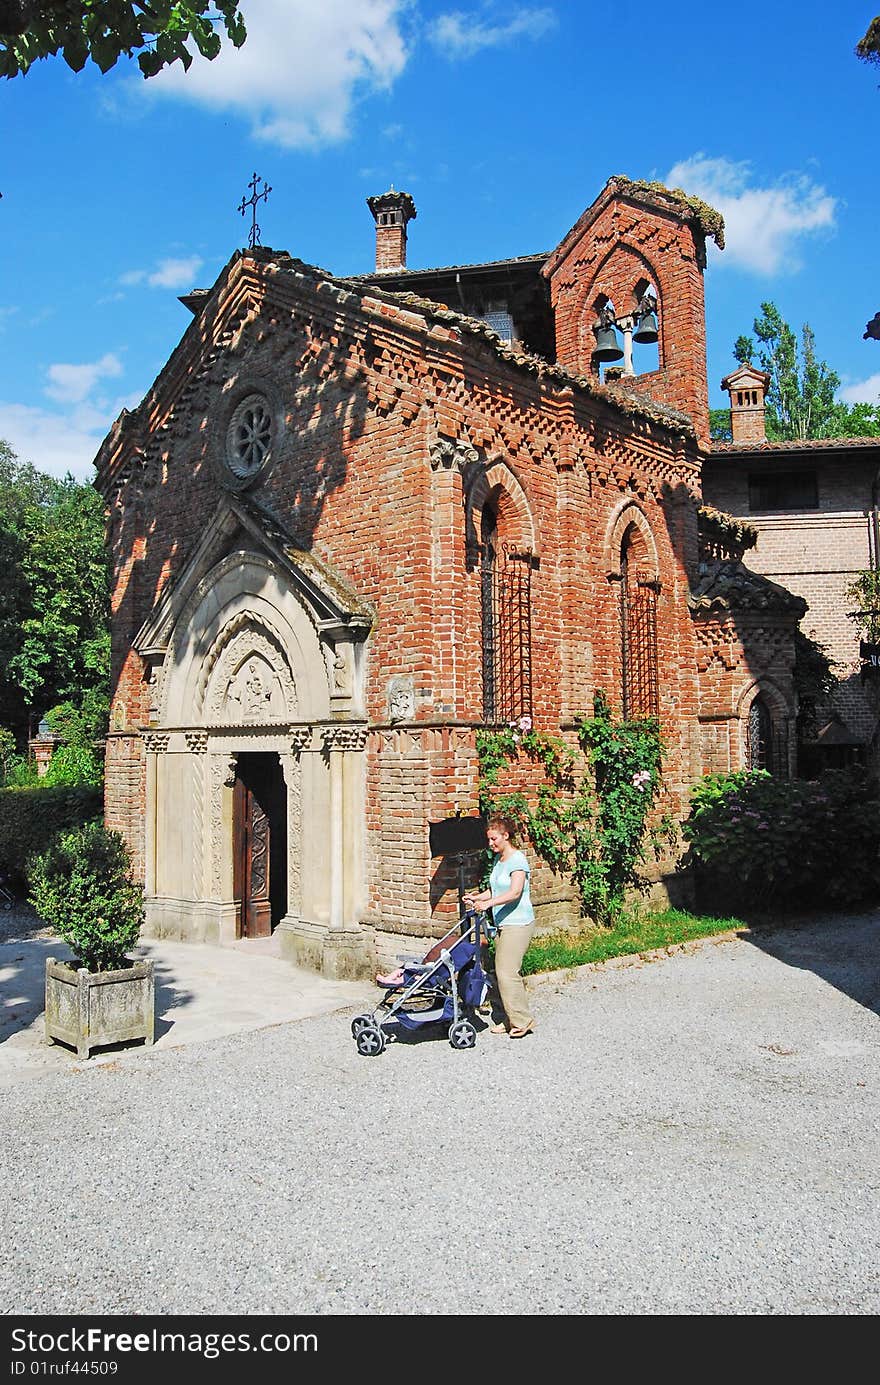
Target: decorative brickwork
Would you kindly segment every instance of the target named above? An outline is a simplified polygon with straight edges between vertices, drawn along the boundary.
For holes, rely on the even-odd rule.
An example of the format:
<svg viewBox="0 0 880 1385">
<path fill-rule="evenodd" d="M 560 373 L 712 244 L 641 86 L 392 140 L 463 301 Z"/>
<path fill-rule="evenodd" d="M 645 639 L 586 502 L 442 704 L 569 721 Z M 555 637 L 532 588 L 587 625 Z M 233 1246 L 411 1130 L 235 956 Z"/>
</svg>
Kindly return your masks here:
<svg viewBox="0 0 880 1385">
<path fill-rule="evenodd" d="M 491 511 L 497 537 L 528 562 L 530 709 L 537 727 L 558 733 L 590 709 L 597 688 L 621 711 L 625 676 L 620 581 L 629 552 L 635 587 L 651 588 L 650 681 L 645 709 L 658 711 L 666 746 L 666 808 L 681 809 L 693 779 L 741 743 L 740 690 L 757 678 L 776 680 L 789 707 L 793 611 L 755 614 L 707 588 L 689 605 L 699 570 L 700 457 L 691 421 L 663 403 L 692 407 L 700 428 L 706 385 L 692 375 L 703 343 L 699 226 L 652 194 L 649 205 L 611 197 L 560 258 L 556 294 L 561 357 L 580 370 L 581 279 L 604 265 L 623 231 L 649 265 L 667 319 L 663 394 L 655 403 L 511 351 L 467 320 L 421 299 L 336 280 L 284 255 L 260 250 L 233 257 L 137 413 L 123 415 L 101 450 L 98 483 L 108 503 L 113 557 L 113 732 L 108 742 L 107 815 L 129 838 L 149 889 L 152 927 L 203 937 L 232 937 L 239 911 L 232 868 L 234 784 L 244 756 L 279 757 L 287 786 L 288 913 L 280 925 L 289 956 L 340 975 L 368 971 L 392 935 L 436 934 L 456 907 L 454 871 L 429 856 L 428 823 L 477 805 L 476 728 L 483 724 L 485 697 L 484 559 Z M 576 907 L 570 885 L 536 861 L 534 893 L 541 918 L 558 922 Z M 253 462 L 230 469 L 228 448 L 242 421 L 255 437 Z M 690 341 L 687 370 L 672 341 Z M 241 400 L 268 400 L 265 414 Z"/>
</svg>

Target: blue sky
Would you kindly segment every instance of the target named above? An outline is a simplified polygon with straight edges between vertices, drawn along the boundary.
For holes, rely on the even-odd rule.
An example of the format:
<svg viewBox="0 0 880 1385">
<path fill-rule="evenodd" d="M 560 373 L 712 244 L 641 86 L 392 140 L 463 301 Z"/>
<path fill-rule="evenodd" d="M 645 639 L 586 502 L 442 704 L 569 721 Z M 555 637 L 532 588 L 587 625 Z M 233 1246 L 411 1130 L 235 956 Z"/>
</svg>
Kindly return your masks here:
<svg viewBox="0 0 880 1385">
<path fill-rule="evenodd" d="M 821 355 L 841 374 L 845 399 L 880 398 L 880 343 L 861 339 L 866 321 L 880 308 L 876 158 L 880 105 L 880 73 L 852 54 L 877 5 L 781 3 L 741 8 L 636 0 L 536 3 L 424 0 L 241 0 L 250 35 L 243 48 L 145 82 L 125 59 L 106 77 L 94 69 L 75 75 L 55 59 L 0 85 L 0 232 L 3 251 L 0 290 L 0 430 L 22 457 L 55 474 L 92 475 L 91 457 L 120 408 L 137 404 L 191 320 L 176 294 L 211 283 L 248 231 L 236 208 L 255 169 L 274 189 L 259 216 L 264 243 L 343 275 L 372 269 L 375 232 L 364 198 L 393 184 L 413 194 L 419 213 L 408 238 L 410 267 L 475 262 L 552 249 L 614 172 L 679 185 L 715 204 L 727 218 L 727 250 L 711 256 L 706 278 L 710 402 L 724 404 L 718 381 L 733 365 L 732 344 L 769 297 L 795 327 L 810 322 Z"/>
</svg>

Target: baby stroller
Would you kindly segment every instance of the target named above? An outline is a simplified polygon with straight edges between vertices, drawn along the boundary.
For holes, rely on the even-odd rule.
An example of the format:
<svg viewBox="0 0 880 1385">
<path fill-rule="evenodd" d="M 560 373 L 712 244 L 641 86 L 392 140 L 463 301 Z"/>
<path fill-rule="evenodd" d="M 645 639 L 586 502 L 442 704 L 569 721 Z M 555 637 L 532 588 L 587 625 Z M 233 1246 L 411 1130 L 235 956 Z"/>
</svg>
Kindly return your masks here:
<svg viewBox="0 0 880 1385">
<path fill-rule="evenodd" d="M 391 1023 L 411 1032 L 430 1024 L 448 1024 L 449 1042 L 454 1049 L 469 1049 L 475 1045 L 477 1032 L 472 1020 L 473 1012 L 484 1002 L 488 989 L 488 980 L 482 966 L 480 951 L 482 937 L 494 936 L 494 929 L 485 915 L 476 911 L 467 911 L 461 919 L 429 952 L 439 954 L 436 961 L 420 961 L 407 957 L 401 958 L 403 973 L 401 980 L 383 983 L 386 994 L 372 1013 L 357 1016 L 352 1022 L 351 1031 L 359 1053 L 365 1056 L 378 1056 L 385 1049 L 388 1039 L 385 1027 Z"/>
</svg>

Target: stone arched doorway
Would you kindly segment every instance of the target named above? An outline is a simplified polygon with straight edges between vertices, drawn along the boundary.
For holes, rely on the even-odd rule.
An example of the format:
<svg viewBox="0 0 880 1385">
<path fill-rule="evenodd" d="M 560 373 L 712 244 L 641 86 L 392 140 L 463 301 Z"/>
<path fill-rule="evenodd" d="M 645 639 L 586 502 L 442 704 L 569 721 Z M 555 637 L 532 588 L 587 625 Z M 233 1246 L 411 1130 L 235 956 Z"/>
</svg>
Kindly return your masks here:
<svg viewBox="0 0 880 1385">
<path fill-rule="evenodd" d="M 333 975 L 355 974 L 362 967 L 368 939 L 359 922 L 364 912 L 364 766 L 363 655 L 370 618 L 338 580 L 310 558 L 300 566 L 289 555 L 244 546 L 241 534 L 219 559 L 207 545 L 139 633 L 137 647 L 150 666 L 153 691 L 151 722 L 144 734 L 146 758 L 145 882 L 149 933 L 217 942 L 278 932 L 282 955 Z"/>
</svg>

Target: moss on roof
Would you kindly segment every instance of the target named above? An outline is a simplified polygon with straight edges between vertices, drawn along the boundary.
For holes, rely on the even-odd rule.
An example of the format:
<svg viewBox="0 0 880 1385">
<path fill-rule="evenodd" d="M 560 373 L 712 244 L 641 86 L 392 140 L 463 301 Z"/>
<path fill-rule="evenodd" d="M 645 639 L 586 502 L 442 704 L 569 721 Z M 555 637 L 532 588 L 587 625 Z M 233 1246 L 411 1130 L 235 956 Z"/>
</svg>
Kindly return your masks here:
<svg viewBox="0 0 880 1385">
<path fill-rule="evenodd" d="M 679 188 L 671 189 L 659 181 L 632 180 L 624 175 L 616 175 L 611 179 L 620 194 L 648 200 L 664 197 L 687 209 L 696 221 L 704 236 L 713 238 L 720 249 L 724 249 L 724 219 L 721 213 L 698 197 L 692 195 Z"/>
</svg>

